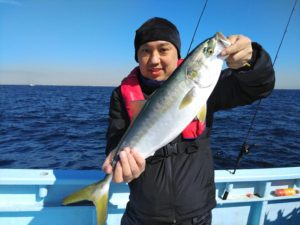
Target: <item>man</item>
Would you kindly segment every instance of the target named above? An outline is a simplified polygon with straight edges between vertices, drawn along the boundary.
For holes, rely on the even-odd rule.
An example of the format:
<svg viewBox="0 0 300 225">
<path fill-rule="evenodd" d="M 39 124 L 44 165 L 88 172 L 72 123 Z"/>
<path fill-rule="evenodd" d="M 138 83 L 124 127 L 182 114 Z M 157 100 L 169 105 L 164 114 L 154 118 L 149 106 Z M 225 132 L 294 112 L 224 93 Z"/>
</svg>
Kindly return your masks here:
<svg viewBox="0 0 300 225">
<path fill-rule="evenodd" d="M 249 104 L 258 99 L 268 96 L 274 87 L 275 80 L 273 67 L 269 56 L 259 44 L 251 42 L 249 38 L 242 35 L 233 35 L 227 38 L 233 44 L 222 51 L 221 56 L 227 56 L 227 64 L 229 68 L 223 71 L 217 84 L 207 103 L 206 130 L 199 132 L 191 130 L 195 135 L 188 138 L 181 134 L 166 146 L 158 150 L 153 157 L 143 159 L 135 149 L 126 148 L 120 152 L 120 159 L 113 172 L 110 163 L 113 156 L 111 152 L 116 146 L 128 127 L 132 118 L 130 104 L 131 96 L 137 94 L 141 95 L 146 99 L 168 79 L 178 65 L 180 57 L 180 37 L 176 26 L 169 21 L 161 18 L 152 18 L 144 23 L 136 32 L 135 41 L 135 58 L 139 66 L 132 71 L 112 93 L 109 116 L 109 127 L 107 133 L 107 146 L 106 151 L 108 156 L 102 167 L 105 173 L 113 173 L 114 182 L 129 182 L 130 192 L 130 200 L 127 205 L 126 211 L 122 219 L 122 225 L 147 225 L 182 224 L 186 225 L 193 224 L 211 224 L 211 211 L 216 205 L 215 194 L 213 160 L 209 144 L 209 136 L 213 120 L 213 113 L 219 110 L 231 108 L 238 106 Z M 132 81 L 137 88 L 124 88 L 125 84 L 129 84 Z"/>
</svg>

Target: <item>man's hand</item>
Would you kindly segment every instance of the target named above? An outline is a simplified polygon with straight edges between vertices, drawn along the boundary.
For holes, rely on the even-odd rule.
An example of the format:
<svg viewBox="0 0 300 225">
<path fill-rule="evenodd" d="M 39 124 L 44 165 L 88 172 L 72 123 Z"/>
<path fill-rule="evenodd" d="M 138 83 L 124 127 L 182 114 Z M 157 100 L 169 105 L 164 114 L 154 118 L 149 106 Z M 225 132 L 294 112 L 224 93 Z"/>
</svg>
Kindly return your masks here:
<svg viewBox="0 0 300 225">
<path fill-rule="evenodd" d="M 227 56 L 227 59 L 226 59 L 228 67 L 232 69 L 238 69 L 245 66 L 251 66 L 247 63 L 252 57 L 253 48 L 252 50 L 251 40 L 249 38 L 242 35 L 233 35 L 228 37 L 228 39 L 231 43 L 232 45 L 226 48 L 222 51 L 220 55 L 223 56 Z"/>
<path fill-rule="evenodd" d="M 136 150 L 126 147 L 119 153 L 120 159 L 117 163 L 114 172 L 110 163 L 113 158 L 115 154 L 114 152 L 111 152 L 107 157 L 105 161 L 102 166 L 102 170 L 106 173 L 109 174 L 113 173 L 113 181 L 117 183 L 125 182 L 129 182 L 136 178 L 140 176 L 145 169 L 145 164 L 146 164 L 145 160 Z"/>
</svg>

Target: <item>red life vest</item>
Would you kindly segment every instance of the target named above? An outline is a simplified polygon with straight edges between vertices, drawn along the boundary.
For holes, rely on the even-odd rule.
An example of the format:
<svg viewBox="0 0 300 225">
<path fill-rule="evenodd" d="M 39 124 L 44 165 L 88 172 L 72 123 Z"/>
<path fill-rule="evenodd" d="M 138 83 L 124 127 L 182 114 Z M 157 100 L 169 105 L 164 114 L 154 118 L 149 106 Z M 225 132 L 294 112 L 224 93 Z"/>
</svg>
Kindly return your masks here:
<svg viewBox="0 0 300 225">
<path fill-rule="evenodd" d="M 121 83 L 121 92 L 125 105 L 129 117 L 131 121 L 134 113 L 131 107 L 131 102 L 134 101 L 138 101 L 145 100 L 145 98 L 138 80 L 137 75 L 139 69 L 140 68 L 136 67 L 130 73 Z M 197 119 L 194 119 L 181 133 L 183 138 L 186 139 L 194 139 L 201 135 L 202 133 L 205 129 L 205 124 L 201 122 Z M 182 60 L 177 63 L 179 64 L 183 61 Z"/>
</svg>

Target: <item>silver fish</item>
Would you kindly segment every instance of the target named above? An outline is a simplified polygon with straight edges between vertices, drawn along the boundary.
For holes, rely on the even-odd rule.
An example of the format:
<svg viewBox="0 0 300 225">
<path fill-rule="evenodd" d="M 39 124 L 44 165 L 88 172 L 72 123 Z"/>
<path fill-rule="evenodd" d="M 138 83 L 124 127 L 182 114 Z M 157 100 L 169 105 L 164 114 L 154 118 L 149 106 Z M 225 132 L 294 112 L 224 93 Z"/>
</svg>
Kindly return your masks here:
<svg viewBox="0 0 300 225">
<path fill-rule="evenodd" d="M 206 103 L 218 80 L 222 67 L 224 59 L 218 55 L 226 47 L 231 44 L 221 33 L 217 32 L 213 37 L 208 39 L 197 46 L 186 58 L 170 77 L 151 97 L 145 104 L 140 112 L 131 124 L 123 136 L 115 150 L 115 156 L 111 163 L 114 168 L 118 160 L 119 152 L 126 147 L 134 148 L 145 158 L 153 155 L 155 151 L 167 144 L 180 134 L 189 123 L 196 117 L 205 124 L 206 112 Z M 104 225 L 106 220 L 107 214 L 108 196 L 110 183 L 112 179 L 112 175 L 106 175 L 104 179 L 81 190 L 70 195 L 63 200 L 63 204 L 65 205 L 84 200 L 92 201 L 96 207 L 98 225 Z"/>
</svg>

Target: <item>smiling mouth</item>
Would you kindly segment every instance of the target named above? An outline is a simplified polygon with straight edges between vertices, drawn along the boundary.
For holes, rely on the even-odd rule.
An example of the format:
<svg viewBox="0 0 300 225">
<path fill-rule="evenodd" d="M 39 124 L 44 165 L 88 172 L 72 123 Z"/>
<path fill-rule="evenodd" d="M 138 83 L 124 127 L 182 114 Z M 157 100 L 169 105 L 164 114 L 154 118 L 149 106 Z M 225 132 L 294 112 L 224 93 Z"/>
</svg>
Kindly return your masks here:
<svg viewBox="0 0 300 225">
<path fill-rule="evenodd" d="M 159 72 L 163 69 L 159 68 L 152 68 L 148 70 L 151 72 L 155 72 L 153 73 L 158 72 Z"/>
</svg>

